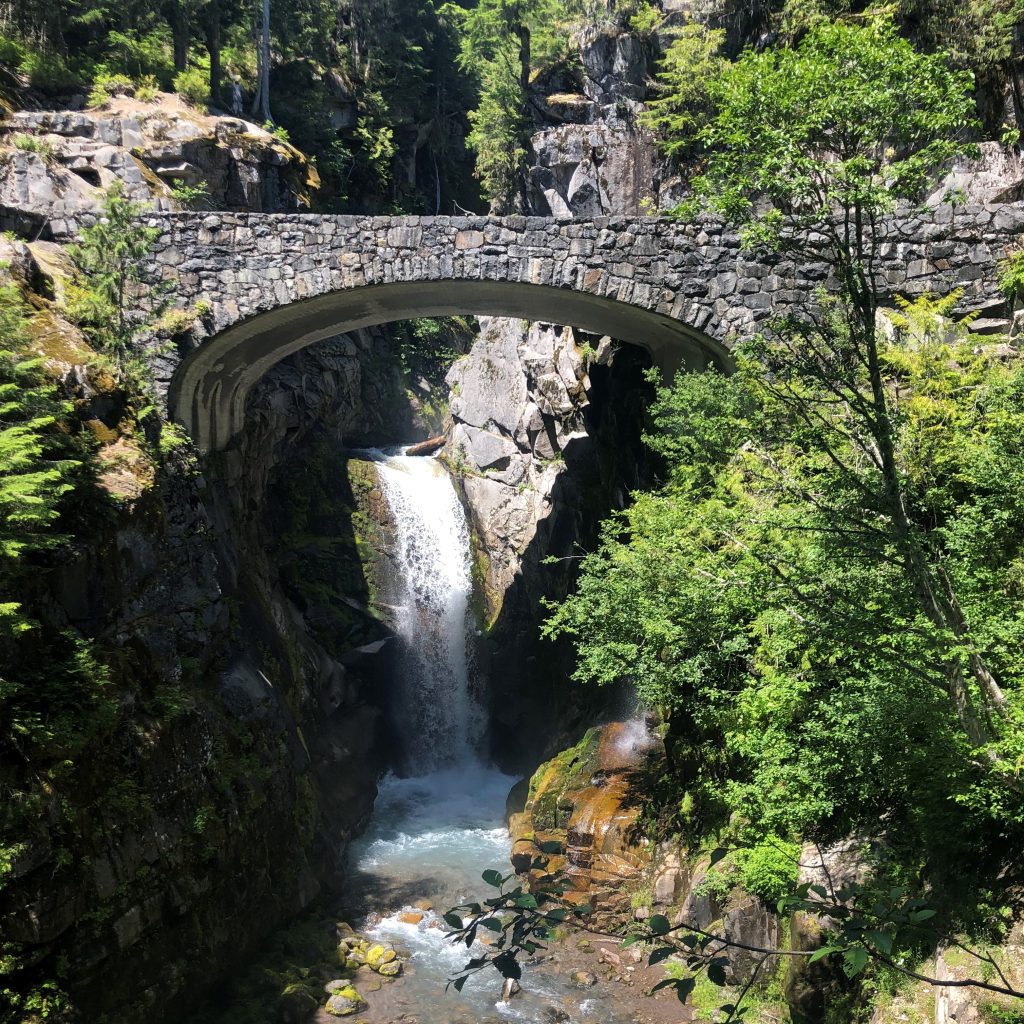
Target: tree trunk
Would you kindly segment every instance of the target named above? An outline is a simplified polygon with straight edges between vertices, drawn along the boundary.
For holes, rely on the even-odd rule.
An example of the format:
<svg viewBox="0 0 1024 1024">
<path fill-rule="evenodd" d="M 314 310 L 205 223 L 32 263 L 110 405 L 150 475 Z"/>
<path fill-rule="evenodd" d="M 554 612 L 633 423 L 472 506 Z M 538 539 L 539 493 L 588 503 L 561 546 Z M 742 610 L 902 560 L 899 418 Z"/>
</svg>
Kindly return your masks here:
<svg viewBox="0 0 1024 1024">
<path fill-rule="evenodd" d="M 221 45 L 220 38 L 221 22 L 219 0 L 212 0 L 207 11 L 205 36 L 210 62 L 210 69 L 209 80 L 211 105 L 221 107 Z"/>
<path fill-rule="evenodd" d="M 259 45 L 257 50 L 258 64 L 258 83 L 251 110 L 253 117 L 262 117 L 263 123 L 272 122 L 269 103 L 270 24 L 270 0 L 263 0 L 262 9 L 262 20 Z"/>
<path fill-rule="evenodd" d="M 172 31 L 173 49 L 173 58 L 176 71 L 180 72 L 186 69 L 188 62 L 191 32 L 191 27 L 187 12 L 183 3 L 174 1 L 171 8 L 171 14 L 168 20 Z"/>
<path fill-rule="evenodd" d="M 260 91 L 262 102 L 262 112 L 265 123 L 272 121 L 270 110 L 269 90 L 270 50 L 270 0 L 263 0 L 261 44 L 262 63 L 261 70 L 261 86 Z"/>
<path fill-rule="evenodd" d="M 519 39 L 520 95 L 521 146 L 524 153 L 530 153 L 531 147 L 530 114 L 530 76 L 532 56 L 532 43 L 530 29 L 521 22 L 515 27 Z M 518 213 L 528 213 L 526 178 L 526 166 L 519 166 L 516 171 L 515 195 L 516 199 L 515 208 Z"/>
<path fill-rule="evenodd" d="M 855 207 L 852 243 L 852 264 L 841 263 L 839 270 L 861 322 L 852 328 L 859 333 L 871 391 L 872 414 L 866 425 L 873 439 L 897 549 L 902 557 L 919 607 L 933 625 L 959 639 L 967 637 L 968 629 L 941 563 L 918 543 L 908 509 L 898 462 L 894 423 L 879 356 L 876 321 L 879 299 L 872 269 L 875 240 L 859 207 Z M 987 716 L 976 709 L 959 657 L 951 655 L 945 666 L 947 690 L 965 735 L 974 746 L 981 746 L 992 738 Z M 1003 695 L 980 655 L 972 654 L 969 658 L 970 672 L 980 685 L 985 711 L 990 710 L 993 695 Z"/>
</svg>

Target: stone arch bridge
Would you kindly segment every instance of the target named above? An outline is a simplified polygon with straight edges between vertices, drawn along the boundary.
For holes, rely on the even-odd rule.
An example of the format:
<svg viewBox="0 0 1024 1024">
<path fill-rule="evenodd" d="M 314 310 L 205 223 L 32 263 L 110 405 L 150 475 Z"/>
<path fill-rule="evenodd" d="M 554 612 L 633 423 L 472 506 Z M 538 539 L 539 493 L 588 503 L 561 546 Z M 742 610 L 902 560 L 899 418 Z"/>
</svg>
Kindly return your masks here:
<svg viewBox="0 0 1024 1024">
<path fill-rule="evenodd" d="M 150 215 L 146 222 L 160 230 L 146 273 L 148 283 L 167 282 L 177 306 L 187 310 L 203 299 L 210 304 L 180 350 L 153 356 L 157 379 L 166 392 L 170 414 L 187 427 L 203 450 L 223 449 L 241 429 L 249 390 L 275 362 L 310 343 L 353 329 L 414 317 L 468 314 L 507 316 L 571 326 L 645 347 L 663 371 L 727 364 L 730 346 L 773 314 L 806 302 L 829 280 L 827 267 L 814 261 L 756 260 L 741 251 L 737 236 L 714 223 L 685 224 L 658 218 L 559 221 L 535 217 L 373 217 L 215 213 Z M 877 274 L 887 293 L 915 294 L 963 289 L 962 309 L 981 312 L 974 329 L 999 331 L 1005 311 L 996 286 L 999 262 L 1024 229 L 1024 204 L 939 209 L 889 224 Z"/>
</svg>

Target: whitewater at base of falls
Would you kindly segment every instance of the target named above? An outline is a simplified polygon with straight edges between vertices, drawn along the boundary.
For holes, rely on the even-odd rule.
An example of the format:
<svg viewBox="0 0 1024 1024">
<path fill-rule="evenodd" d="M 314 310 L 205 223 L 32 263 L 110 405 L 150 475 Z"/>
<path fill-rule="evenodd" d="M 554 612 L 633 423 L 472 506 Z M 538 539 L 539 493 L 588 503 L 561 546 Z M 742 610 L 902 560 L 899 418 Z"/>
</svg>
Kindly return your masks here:
<svg viewBox="0 0 1024 1024">
<path fill-rule="evenodd" d="M 349 851 L 354 871 L 347 881 L 350 897 L 363 907 L 387 912 L 385 917 L 372 913 L 363 921 L 352 922 L 369 936 L 392 945 L 408 958 L 402 978 L 370 997 L 370 1010 L 359 1017 L 375 1024 L 389 1024 L 407 1017 L 423 1024 L 500 1024 L 511 1021 L 542 1024 L 552 1021 L 551 1008 L 556 1007 L 577 1024 L 627 1024 L 634 1015 L 613 1011 L 597 990 L 574 990 L 567 975 L 549 964 L 524 967 L 523 990 L 507 1003 L 500 1002 L 501 976 L 491 968 L 469 979 L 461 993 L 444 986 L 472 955 L 480 955 L 486 947 L 450 943 L 441 914 L 458 904 L 495 894 L 481 879 L 482 870 L 494 868 L 508 874 L 510 838 L 504 823 L 505 799 L 516 778 L 469 761 L 417 779 L 388 776 L 382 782 L 370 827 Z M 401 921 L 401 914 L 415 910 L 415 902 L 427 899 L 435 907 L 414 924 Z"/>
</svg>

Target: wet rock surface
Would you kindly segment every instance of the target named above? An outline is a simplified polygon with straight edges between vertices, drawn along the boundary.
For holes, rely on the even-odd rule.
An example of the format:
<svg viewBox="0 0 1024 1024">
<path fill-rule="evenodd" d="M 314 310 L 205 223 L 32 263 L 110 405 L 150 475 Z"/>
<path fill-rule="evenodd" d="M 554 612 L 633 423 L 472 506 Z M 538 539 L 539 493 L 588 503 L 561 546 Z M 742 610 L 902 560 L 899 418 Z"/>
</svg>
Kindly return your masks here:
<svg viewBox="0 0 1024 1024">
<path fill-rule="evenodd" d="M 513 867 L 534 883 L 541 883 L 563 873 L 574 890 L 566 896 L 571 902 L 593 906 L 595 913 L 594 922 L 612 928 L 629 909 L 629 895 L 623 884 L 638 879 L 651 857 L 636 827 L 644 772 L 652 770 L 664 752 L 640 721 L 616 722 L 589 730 L 578 744 L 541 766 L 532 777 L 524 810 L 510 818 Z"/>
</svg>

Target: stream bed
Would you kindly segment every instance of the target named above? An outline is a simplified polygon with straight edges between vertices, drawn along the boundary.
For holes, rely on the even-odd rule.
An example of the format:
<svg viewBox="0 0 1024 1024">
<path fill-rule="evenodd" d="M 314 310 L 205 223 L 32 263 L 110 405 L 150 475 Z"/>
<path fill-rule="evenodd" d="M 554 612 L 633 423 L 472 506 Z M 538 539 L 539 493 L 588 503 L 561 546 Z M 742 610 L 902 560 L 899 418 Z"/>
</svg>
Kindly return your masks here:
<svg viewBox="0 0 1024 1024">
<path fill-rule="evenodd" d="M 471 956 L 464 945 L 450 942 L 440 915 L 456 904 L 494 894 L 481 879 L 481 872 L 489 867 L 508 872 L 509 836 L 504 824 L 505 798 L 515 779 L 470 761 L 418 778 L 387 777 L 382 783 L 371 827 L 351 848 L 352 874 L 346 885 L 355 915 L 351 923 L 366 936 L 394 946 L 406 960 L 402 977 L 367 996 L 371 1007 L 357 1018 L 377 1024 L 414 1021 L 429 1024 L 491 1024 L 510 1021 L 556 1024 L 569 1021 L 627 1024 L 637 1018 L 628 1011 L 616 1012 L 603 984 L 584 990 L 574 989 L 570 977 L 577 964 L 569 965 L 565 954 L 525 965 L 521 991 L 506 1003 L 500 1001 L 502 978 L 491 968 L 471 978 L 461 993 L 444 985 Z M 428 900 L 434 910 L 422 910 Z"/>
</svg>

